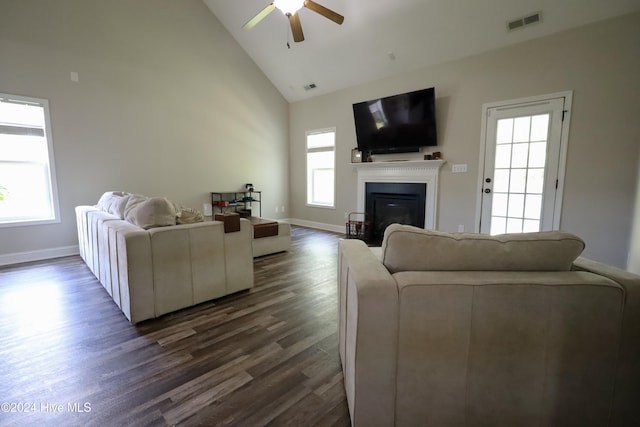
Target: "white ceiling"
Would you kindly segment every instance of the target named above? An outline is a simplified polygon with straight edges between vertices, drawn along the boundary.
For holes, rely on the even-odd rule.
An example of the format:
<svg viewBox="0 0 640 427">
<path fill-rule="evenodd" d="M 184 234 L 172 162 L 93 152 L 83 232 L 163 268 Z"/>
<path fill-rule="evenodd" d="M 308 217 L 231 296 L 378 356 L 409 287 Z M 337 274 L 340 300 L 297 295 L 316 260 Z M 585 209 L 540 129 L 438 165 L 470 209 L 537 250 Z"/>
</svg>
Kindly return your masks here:
<svg viewBox="0 0 640 427">
<path fill-rule="evenodd" d="M 252 29 L 246 32 L 241 27 L 272 0 L 202 0 L 288 101 L 293 102 L 423 67 L 430 66 L 553 33 L 574 27 L 640 10 L 640 0 L 315 0 L 320 4 L 344 16 L 344 23 L 340 26 L 305 7 L 299 11 L 305 41 L 294 44 L 287 18 L 277 9 L 272 12 Z M 506 22 L 542 10 L 543 22 L 509 32 L 506 27 Z M 316 83 L 317 89 L 305 91 L 303 87 L 311 83 Z"/>
</svg>

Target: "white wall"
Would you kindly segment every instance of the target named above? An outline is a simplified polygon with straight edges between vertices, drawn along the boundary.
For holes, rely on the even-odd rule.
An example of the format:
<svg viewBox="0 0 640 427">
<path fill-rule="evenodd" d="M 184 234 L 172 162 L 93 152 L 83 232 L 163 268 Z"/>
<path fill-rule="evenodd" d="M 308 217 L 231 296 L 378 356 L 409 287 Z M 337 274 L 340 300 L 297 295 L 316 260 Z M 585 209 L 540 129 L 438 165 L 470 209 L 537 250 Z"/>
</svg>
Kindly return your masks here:
<svg viewBox="0 0 640 427">
<path fill-rule="evenodd" d="M 264 192 L 263 214 L 277 218 L 274 207 L 288 206 L 288 104 L 257 67 L 200 0 L 55 0 L 2 0 L 0 7 L 0 92 L 49 99 L 62 220 L 60 224 L 0 229 L 0 262 L 10 254 L 21 254 L 22 258 L 75 249 L 77 244 L 74 205 L 95 203 L 103 191 L 116 189 L 156 196 L 165 196 L 184 205 L 201 209 L 212 191 L 241 189 L 248 181 Z M 70 82 L 71 71 L 79 72 L 79 83 Z"/>
<path fill-rule="evenodd" d="M 351 103 L 422 88 L 435 86 L 440 151 L 447 162 L 441 171 L 437 220 L 437 229 L 456 232 L 458 224 L 463 224 L 466 230 L 474 230 L 482 105 L 486 103 L 570 90 L 574 91 L 561 229 L 580 235 L 587 243 L 585 256 L 622 267 L 626 267 L 636 192 L 640 133 L 640 89 L 638 44 L 640 40 L 640 14 L 634 14 L 441 65 L 347 89 L 320 97 L 292 104 L 290 108 L 291 216 L 297 219 L 344 227 L 344 213 L 356 209 L 356 174 L 349 162 L 351 149 L 357 145 Z M 312 208 L 305 205 L 305 166 L 304 135 L 306 130 L 333 126 L 337 127 L 337 205 L 335 210 Z M 452 163 L 466 163 L 469 169 L 467 174 L 451 174 Z"/>
</svg>

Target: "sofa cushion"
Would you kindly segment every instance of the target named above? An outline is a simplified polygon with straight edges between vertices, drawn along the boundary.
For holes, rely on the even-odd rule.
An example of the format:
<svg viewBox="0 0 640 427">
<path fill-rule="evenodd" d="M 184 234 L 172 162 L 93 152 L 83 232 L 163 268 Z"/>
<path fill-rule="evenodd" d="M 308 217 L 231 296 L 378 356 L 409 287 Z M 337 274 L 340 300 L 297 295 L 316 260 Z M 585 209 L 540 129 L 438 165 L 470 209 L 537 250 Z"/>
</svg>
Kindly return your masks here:
<svg viewBox="0 0 640 427">
<path fill-rule="evenodd" d="M 204 217 L 199 211 L 193 208 L 180 207 L 174 206 L 176 209 L 176 220 L 177 224 L 191 224 L 205 221 L 204 220 Z"/>
<path fill-rule="evenodd" d="M 492 236 L 479 234 L 461 233 L 449 233 L 426 230 L 412 226 L 392 224 L 385 230 L 382 246 L 382 262 L 391 273 L 402 271 L 566 271 L 571 269 L 572 263 L 581 253 L 585 246 L 584 241 L 575 235 L 561 231 L 509 234 Z"/>
<path fill-rule="evenodd" d="M 101 210 L 117 216 L 121 219 L 124 219 L 124 213 L 127 201 L 129 197 L 127 193 L 119 191 L 109 191 L 104 193 L 100 198 L 96 206 Z"/>
<path fill-rule="evenodd" d="M 132 223 L 132 218 L 134 209 L 141 203 L 148 199 L 148 197 L 143 195 L 135 194 L 130 194 L 126 202 L 124 212 L 124 219 Z"/>
<path fill-rule="evenodd" d="M 115 196 L 120 197 L 124 196 L 126 193 L 119 191 L 107 191 L 102 194 L 97 203 L 96 206 L 100 209 L 104 211 L 107 211 L 107 207 L 110 202 L 111 198 Z"/>
<path fill-rule="evenodd" d="M 176 225 L 176 212 L 173 203 L 162 197 L 140 198 L 142 196 L 132 196 L 127 204 L 125 212 L 125 219 L 133 224 L 145 229 L 167 226 Z"/>
</svg>

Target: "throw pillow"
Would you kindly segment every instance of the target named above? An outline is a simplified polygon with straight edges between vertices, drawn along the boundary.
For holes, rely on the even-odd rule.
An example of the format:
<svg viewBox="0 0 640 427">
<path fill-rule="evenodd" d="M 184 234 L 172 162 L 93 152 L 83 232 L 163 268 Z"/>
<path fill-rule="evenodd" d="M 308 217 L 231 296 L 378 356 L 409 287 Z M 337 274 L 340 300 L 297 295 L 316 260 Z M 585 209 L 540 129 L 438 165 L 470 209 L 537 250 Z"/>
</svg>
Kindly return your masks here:
<svg viewBox="0 0 640 427">
<path fill-rule="evenodd" d="M 197 210 L 192 208 L 186 208 L 182 207 L 177 210 L 176 219 L 176 224 L 190 224 L 194 223 L 203 222 L 204 218 L 202 214 Z"/>
<path fill-rule="evenodd" d="M 130 194 L 125 204 L 124 213 L 124 219 L 132 223 L 133 223 L 133 212 L 138 205 L 148 199 L 148 197 L 142 195 L 134 194 Z"/>
<path fill-rule="evenodd" d="M 109 208 L 115 199 L 118 199 L 126 195 L 126 193 L 119 191 L 108 191 L 103 193 L 98 201 L 96 206 L 103 211 L 109 212 Z"/>
<path fill-rule="evenodd" d="M 176 223 L 176 212 L 172 203 L 165 198 L 159 197 L 153 197 L 139 202 L 130 210 L 126 219 L 136 225 L 144 229 L 175 225 Z"/>
</svg>

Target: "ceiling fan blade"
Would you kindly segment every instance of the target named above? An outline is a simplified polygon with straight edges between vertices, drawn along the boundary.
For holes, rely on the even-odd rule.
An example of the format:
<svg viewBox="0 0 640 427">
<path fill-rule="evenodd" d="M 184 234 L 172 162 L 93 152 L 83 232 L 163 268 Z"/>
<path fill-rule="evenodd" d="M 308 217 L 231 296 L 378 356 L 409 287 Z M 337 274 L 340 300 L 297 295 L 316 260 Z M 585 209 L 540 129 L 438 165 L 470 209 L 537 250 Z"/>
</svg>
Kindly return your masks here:
<svg viewBox="0 0 640 427">
<path fill-rule="evenodd" d="M 304 40 L 304 36 L 300 20 L 299 15 L 297 12 L 293 15 L 289 14 L 287 15 L 289 19 L 293 36 L 294 42 L 300 42 Z"/>
<path fill-rule="evenodd" d="M 333 21 L 338 24 L 342 24 L 344 20 L 343 16 L 311 0 L 304 0 L 304 6 L 313 11 Z"/>
<path fill-rule="evenodd" d="M 244 24 L 243 29 L 248 30 L 252 28 L 268 15 L 271 12 L 275 9 L 275 7 L 274 3 L 272 3 L 268 5 L 252 18 L 246 23 Z"/>
</svg>

